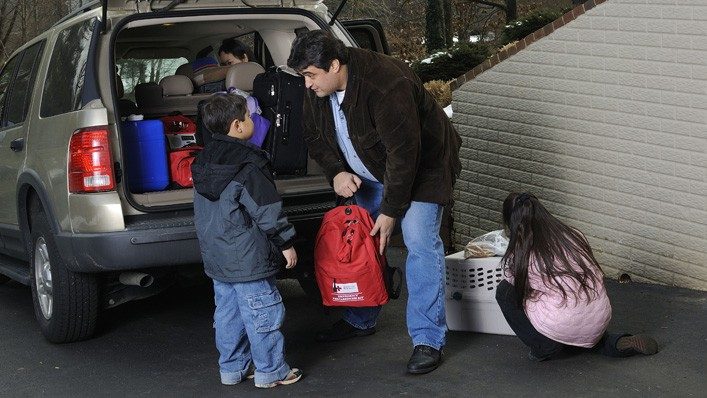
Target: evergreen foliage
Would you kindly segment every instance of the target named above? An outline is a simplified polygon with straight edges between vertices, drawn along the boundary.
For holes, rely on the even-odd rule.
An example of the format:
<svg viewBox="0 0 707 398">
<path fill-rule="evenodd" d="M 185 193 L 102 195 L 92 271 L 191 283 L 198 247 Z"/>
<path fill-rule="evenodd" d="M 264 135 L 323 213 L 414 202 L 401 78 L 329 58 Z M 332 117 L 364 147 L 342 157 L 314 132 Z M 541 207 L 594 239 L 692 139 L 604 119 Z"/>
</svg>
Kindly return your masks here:
<svg viewBox="0 0 707 398">
<path fill-rule="evenodd" d="M 508 23 L 502 30 L 499 42 L 500 46 L 522 39 L 528 35 L 550 23 L 563 15 L 564 11 L 555 9 L 540 9 L 528 14 L 522 18 L 517 19 Z"/>
<path fill-rule="evenodd" d="M 485 44 L 473 43 L 465 43 L 454 46 L 449 52 L 441 52 L 432 56 L 429 63 L 419 61 L 412 64 L 411 66 L 424 83 L 433 80 L 441 80 L 446 81 L 454 79 L 462 75 L 487 59 L 491 52 L 490 47 Z"/>
</svg>

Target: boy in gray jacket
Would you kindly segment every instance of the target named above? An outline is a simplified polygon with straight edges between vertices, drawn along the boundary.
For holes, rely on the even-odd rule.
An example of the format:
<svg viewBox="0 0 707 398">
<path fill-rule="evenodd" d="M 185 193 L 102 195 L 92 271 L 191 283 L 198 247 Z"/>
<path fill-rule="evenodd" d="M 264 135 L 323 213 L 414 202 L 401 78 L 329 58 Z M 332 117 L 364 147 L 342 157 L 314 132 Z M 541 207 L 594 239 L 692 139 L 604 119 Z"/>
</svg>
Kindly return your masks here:
<svg viewBox="0 0 707 398">
<path fill-rule="evenodd" d="M 192 166 L 193 181 L 195 190 L 194 201 L 195 223 L 206 275 L 213 279 L 216 305 L 214 321 L 222 384 L 232 385 L 254 376 L 256 387 L 267 388 L 294 383 L 302 377 L 301 371 L 288 365 L 284 358 L 284 338 L 279 329 L 284 318 L 284 307 L 274 279 L 283 255 L 288 269 L 296 265 L 297 257 L 293 244 L 295 231 L 284 215 L 281 199 L 276 189 L 266 153 L 247 141 L 253 134 L 253 126 L 244 97 L 228 94 L 216 94 L 209 98 L 203 109 L 205 126 L 214 133 L 212 141 L 200 152 Z"/>
</svg>

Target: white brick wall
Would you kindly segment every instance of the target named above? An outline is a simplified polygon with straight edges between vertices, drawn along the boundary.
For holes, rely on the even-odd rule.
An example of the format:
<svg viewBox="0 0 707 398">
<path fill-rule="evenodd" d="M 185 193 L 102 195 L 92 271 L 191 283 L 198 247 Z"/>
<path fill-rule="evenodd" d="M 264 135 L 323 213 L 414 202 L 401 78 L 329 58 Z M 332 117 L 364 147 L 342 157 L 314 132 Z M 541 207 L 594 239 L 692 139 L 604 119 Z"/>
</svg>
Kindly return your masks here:
<svg viewBox="0 0 707 398">
<path fill-rule="evenodd" d="M 455 242 L 459 247 L 475 236 L 500 227 L 502 201 L 510 191 L 529 191 L 537 194 L 553 214 L 586 233 L 598 259 L 607 274 L 612 277 L 625 272 L 640 280 L 707 290 L 707 0 L 607 0 L 454 91 L 454 122 L 463 138 L 462 159 L 463 171 L 455 190 Z"/>
</svg>

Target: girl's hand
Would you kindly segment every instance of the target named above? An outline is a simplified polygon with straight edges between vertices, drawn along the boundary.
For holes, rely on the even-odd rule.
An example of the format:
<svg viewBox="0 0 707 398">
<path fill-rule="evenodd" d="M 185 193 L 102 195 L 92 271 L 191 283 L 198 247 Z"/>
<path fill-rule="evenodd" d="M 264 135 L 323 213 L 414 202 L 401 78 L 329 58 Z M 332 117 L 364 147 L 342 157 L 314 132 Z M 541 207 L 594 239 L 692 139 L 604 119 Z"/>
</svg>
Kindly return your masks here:
<svg viewBox="0 0 707 398">
<path fill-rule="evenodd" d="M 282 251 L 282 253 L 286 260 L 286 269 L 290 269 L 295 267 L 297 263 L 297 254 L 294 248 L 295 247 L 289 247 L 291 248 Z"/>
</svg>

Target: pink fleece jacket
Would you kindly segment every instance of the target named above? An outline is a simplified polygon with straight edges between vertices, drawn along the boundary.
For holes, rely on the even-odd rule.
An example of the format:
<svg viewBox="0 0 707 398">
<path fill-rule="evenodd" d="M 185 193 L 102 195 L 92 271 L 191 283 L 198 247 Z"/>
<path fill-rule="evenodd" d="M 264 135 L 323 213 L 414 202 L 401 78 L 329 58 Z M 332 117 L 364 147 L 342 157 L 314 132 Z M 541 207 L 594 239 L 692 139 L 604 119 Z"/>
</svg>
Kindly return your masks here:
<svg viewBox="0 0 707 398">
<path fill-rule="evenodd" d="M 560 281 L 567 292 L 580 291 L 580 300 L 576 300 L 571 294 L 564 303 L 560 290 L 553 286 L 549 287 L 543 283 L 543 278 L 533 260 L 528 270 L 528 282 L 530 286 L 536 293 L 532 298 L 525 301 L 525 313 L 536 330 L 547 337 L 558 342 L 569 345 L 583 347 L 591 347 L 597 344 L 606 330 L 612 314 L 610 302 L 605 289 L 603 278 L 596 283 L 596 293 L 590 290 L 591 298 L 587 297 L 579 288 L 579 283 L 568 277 L 561 277 Z M 506 275 L 507 280 L 513 285 L 514 277 Z"/>
</svg>

